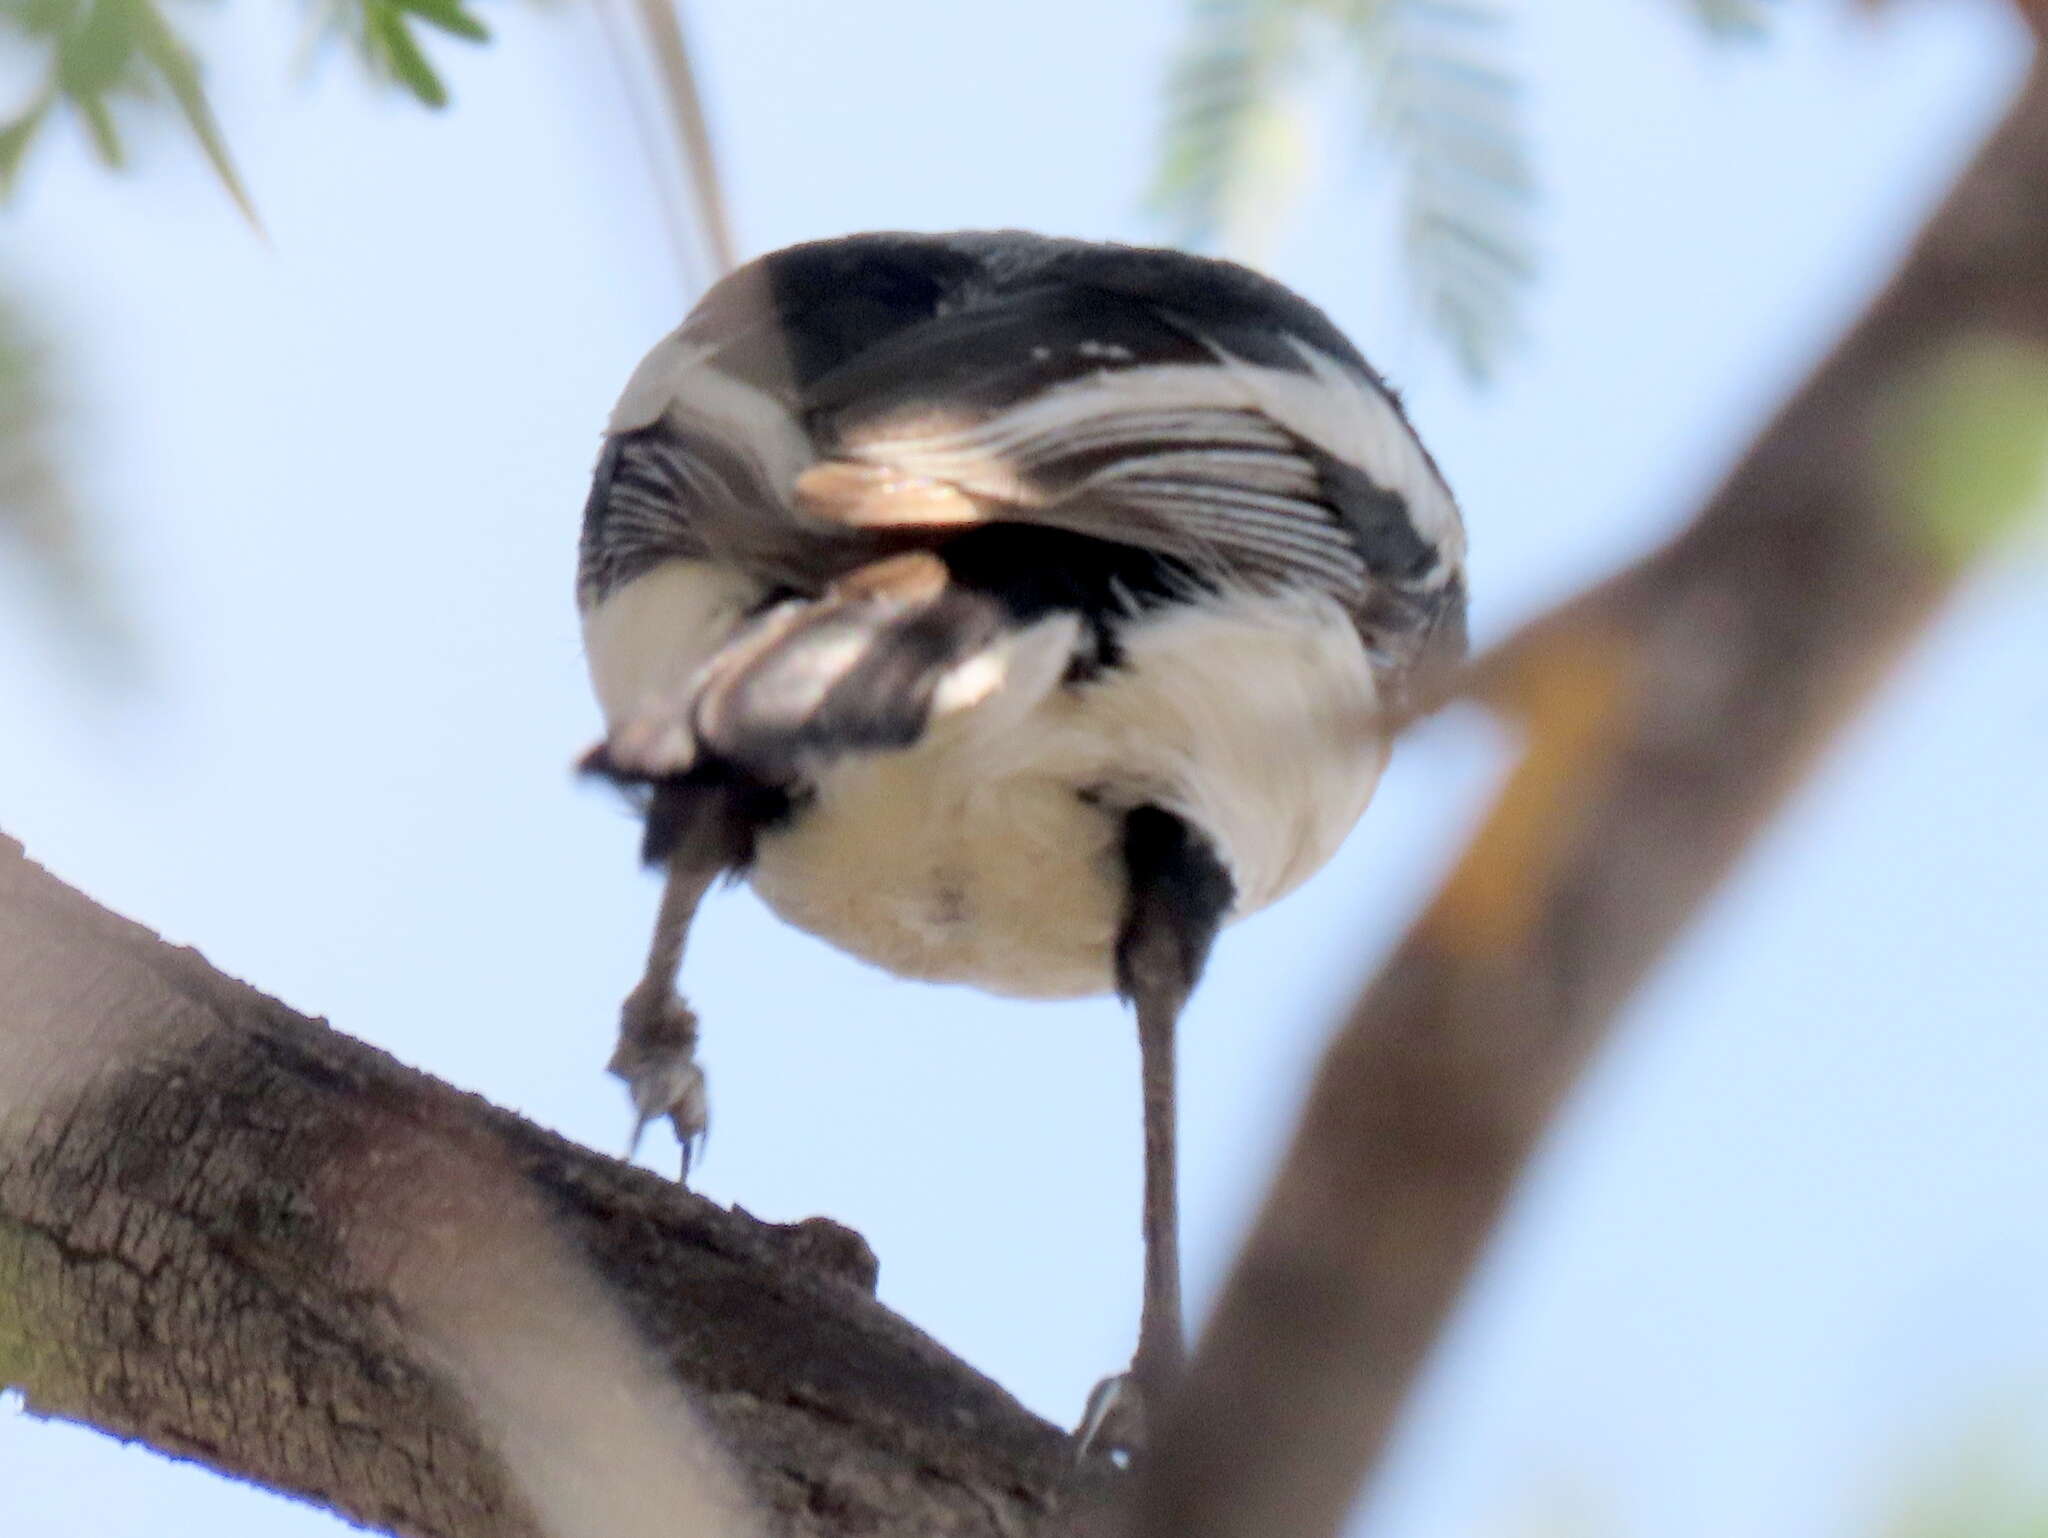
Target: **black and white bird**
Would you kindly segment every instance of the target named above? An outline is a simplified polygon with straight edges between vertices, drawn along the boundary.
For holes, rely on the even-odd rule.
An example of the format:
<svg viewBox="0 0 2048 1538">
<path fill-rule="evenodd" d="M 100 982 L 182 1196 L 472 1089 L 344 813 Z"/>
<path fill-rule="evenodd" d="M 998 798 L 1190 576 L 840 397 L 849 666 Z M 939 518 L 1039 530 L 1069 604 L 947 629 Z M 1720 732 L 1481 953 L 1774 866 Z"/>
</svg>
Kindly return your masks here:
<svg viewBox="0 0 2048 1538">
<path fill-rule="evenodd" d="M 720 282 L 636 370 L 612 416 L 583 520 L 578 587 L 590 671 L 608 730 L 587 766 L 645 791 L 646 857 L 668 873 L 648 971 L 625 1005 L 613 1070 L 628 1082 L 641 1120 L 669 1114 L 688 1155 L 706 1126 L 696 1020 L 673 985 L 691 915 L 717 878 L 742 874 L 785 920 L 895 974 L 1044 999 L 1117 991 L 1134 1005 L 1140 1035 L 1145 1129 L 1145 1300 L 1133 1370 L 1095 1403 L 1120 1421 L 1168 1388 L 1182 1361 L 1174 1157 L 1174 1027 L 1220 927 L 1286 895 L 1328 860 L 1368 804 L 1397 723 L 1464 647 L 1463 530 L 1453 498 L 1386 385 L 1316 307 L 1246 268 L 1174 252 L 1002 233 L 864 235 L 800 245 L 757 260 Z"/>
</svg>

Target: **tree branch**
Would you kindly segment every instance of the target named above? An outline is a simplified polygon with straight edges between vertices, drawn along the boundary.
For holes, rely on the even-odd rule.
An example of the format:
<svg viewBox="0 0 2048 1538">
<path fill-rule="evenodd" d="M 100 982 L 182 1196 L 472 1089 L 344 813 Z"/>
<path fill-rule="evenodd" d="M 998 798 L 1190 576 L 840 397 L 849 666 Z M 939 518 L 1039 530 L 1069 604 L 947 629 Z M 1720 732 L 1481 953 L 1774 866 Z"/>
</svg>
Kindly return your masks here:
<svg viewBox="0 0 2048 1538">
<path fill-rule="evenodd" d="M 356 1522 L 439 1538 L 715 1533 L 734 1538 L 754 1521 L 780 1534 L 1084 1535 L 1108 1531 L 1113 1476 L 1077 1477 L 1069 1440 L 873 1300 L 874 1260 L 858 1236 L 825 1221 L 770 1226 L 554 1136 L 295 1013 L 71 891 L 0 839 L 0 1383 L 21 1387 L 32 1406 L 321 1503 Z"/>
<path fill-rule="evenodd" d="M 1142 1538 L 1286 1538 L 1333 1533 L 1374 1459 L 1533 1148 L 1616 1012 L 1902 648 L 1923 630 L 1959 574 L 1908 493 L 1910 455 L 1927 450 L 1914 410 L 1931 376 L 1973 344 L 2048 341 L 2048 88 L 2039 74 L 1930 223 L 1892 286 L 1766 432 L 1689 528 L 1668 547 L 1520 633 L 1477 666 L 1477 692 L 1525 734 L 1520 763 L 1460 865 L 1365 995 L 1322 1064 L 1302 1125 L 1211 1323 L 1140 1498 Z"/>
</svg>

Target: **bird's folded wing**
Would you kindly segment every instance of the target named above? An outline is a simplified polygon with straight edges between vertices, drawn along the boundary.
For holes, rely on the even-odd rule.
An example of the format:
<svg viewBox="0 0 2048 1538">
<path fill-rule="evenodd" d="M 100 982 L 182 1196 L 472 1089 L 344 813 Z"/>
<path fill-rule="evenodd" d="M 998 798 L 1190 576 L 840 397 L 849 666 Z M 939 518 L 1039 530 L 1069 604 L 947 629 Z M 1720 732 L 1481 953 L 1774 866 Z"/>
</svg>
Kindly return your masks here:
<svg viewBox="0 0 2048 1538">
<path fill-rule="evenodd" d="M 649 551 L 668 532 L 776 585 L 815 595 L 836 575 L 895 550 L 936 545 L 975 523 L 1040 525 L 1170 558 L 1203 584 L 1322 594 L 1349 609 L 1374 652 L 1397 668 L 1436 643 L 1461 608 L 1462 533 L 1453 501 L 1389 392 L 1312 309 L 1245 273 L 1226 284 L 1167 281 L 1177 269 L 1098 247 L 1037 279 L 922 282 L 871 254 L 828 283 L 817 274 L 713 297 L 637 374 L 614 420 L 618 527 Z"/>
<path fill-rule="evenodd" d="M 803 413 L 822 462 L 797 479 L 796 506 L 812 519 L 866 528 L 942 527 L 980 520 L 1034 523 L 1147 549 L 1226 581 L 1305 584 L 1358 606 L 1374 582 L 1425 583 L 1458 555 L 1438 542 L 1456 537 L 1449 497 L 1390 397 L 1364 372 L 1293 336 L 1266 334 L 1254 361 L 1231 350 L 1244 328 L 1176 315 L 1149 302 L 1085 287 L 1036 289 L 907 328 L 863 351 L 803 390 Z"/>
</svg>

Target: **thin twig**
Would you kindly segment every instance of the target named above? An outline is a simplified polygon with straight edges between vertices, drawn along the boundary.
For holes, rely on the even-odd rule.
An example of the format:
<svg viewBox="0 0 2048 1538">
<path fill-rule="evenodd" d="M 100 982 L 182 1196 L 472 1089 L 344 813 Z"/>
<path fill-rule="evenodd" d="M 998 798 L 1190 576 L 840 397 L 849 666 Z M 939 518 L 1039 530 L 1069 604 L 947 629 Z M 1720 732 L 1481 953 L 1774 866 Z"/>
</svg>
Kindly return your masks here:
<svg viewBox="0 0 2048 1538">
<path fill-rule="evenodd" d="M 666 140 L 658 114 L 648 101 L 636 65 L 637 41 L 633 19 L 626 9 L 635 0 L 600 0 L 595 8 L 631 122 L 660 204 L 663 225 L 677 263 L 686 299 L 700 293 L 716 275 L 698 272 L 704 258 L 693 235 L 694 199 L 685 196 L 677 178 L 667 174 Z"/>
<path fill-rule="evenodd" d="M 674 131 L 681 159 L 689 177 L 700 228 L 719 277 L 736 266 L 736 251 L 712 138 L 684 32 L 676 9 L 682 0 L 636 0 Z"/>
</svg>

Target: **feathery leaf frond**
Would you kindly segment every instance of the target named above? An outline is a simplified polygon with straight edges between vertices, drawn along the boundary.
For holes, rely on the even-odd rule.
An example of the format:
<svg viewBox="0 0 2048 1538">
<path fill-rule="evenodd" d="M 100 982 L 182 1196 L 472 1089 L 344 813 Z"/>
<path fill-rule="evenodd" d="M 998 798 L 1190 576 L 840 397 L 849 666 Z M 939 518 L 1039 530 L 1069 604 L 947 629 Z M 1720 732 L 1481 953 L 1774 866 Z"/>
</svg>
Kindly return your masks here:
<svg viewBox="0 0 2048 1538">
<path fill-rule="evenodd" d="M 1245 188 L 1260 178 L 1260 126 L 1276 113 L 1301 62 L 1304 7 L 1293 0 L 1194 0 L 1188 39 L 1167 83 L 1163 147 L 1150 198 L 1157 210 L 1173 223 L 1176 238 L 1190 245 L 1212 244 L 1227 236 L 1234 206 L 1242 203 Z"/>
<path fill-rule="evenodd" d="M 1399 168 L 1405 266 L 1417 308 L 1470 372 L 1484 375 L 1519 331 L 1522 299 L 1534 266 L 1528 218 L 1534 186 L 1518 81 L 1496 58 L 1506 21 L 1496 7 L 1473 0 L 1195 0 L 1186 43 L 1168 81 L 1163 148 L 1151 198 L 1186 244 L 1228 244 L 1243 238 L 1233 221 L 1279 173 L 1268 126 L 1285 111 L 1322 39 L 1331 38 L 1350 62 L 1375 144 Z"/>
</svg>

